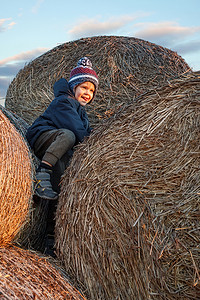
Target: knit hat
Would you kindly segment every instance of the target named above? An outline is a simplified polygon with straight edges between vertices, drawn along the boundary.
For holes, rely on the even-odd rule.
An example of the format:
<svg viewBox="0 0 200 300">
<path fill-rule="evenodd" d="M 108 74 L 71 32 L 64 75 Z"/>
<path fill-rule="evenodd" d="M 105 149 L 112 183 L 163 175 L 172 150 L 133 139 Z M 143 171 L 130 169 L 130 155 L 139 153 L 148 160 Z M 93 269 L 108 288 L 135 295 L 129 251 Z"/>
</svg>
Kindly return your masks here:
<svg viewBox="0 0 200 300">
<path fill-rule="evenodd" d="M 69 84 L 69 86 L 72 92 L 74 92 L 74 88 L 78 85 L 84 82 L 88 81 L 94 84 L 95 88 L 94 94 L 92 99 L 93 99 L 96 93 L 96 91 L 98 87 L 98 77 L 96 73 L 92 68 L 92 64 L 90 60 L 86 57 L 83 57 L 78 61 L 77 66 L 73 69 L 72 70 L 70 74 L 70 78 L 68 82 Z"/>
</svg>

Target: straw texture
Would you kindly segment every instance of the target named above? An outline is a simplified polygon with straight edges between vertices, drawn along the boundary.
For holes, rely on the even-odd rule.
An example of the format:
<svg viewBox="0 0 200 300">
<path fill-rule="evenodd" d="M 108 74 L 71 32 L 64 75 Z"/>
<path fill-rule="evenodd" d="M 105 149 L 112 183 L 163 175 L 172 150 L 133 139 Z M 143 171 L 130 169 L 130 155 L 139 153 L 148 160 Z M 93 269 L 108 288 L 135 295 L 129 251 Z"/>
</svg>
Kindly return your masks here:
<svg viewBox="0 0 200 300">
<path fill-rule="evenodd" d="M 59 269 L 54 267 L 48 260 L 40 256 L 36 253 L 25 250 L 15 247 L 11 247 L 9 248 L 0 248 L 0 299 L 5 300 L 24 299 L 51 300 L 86 300 L 86 298 L 82 296 L 80 292 L 73 287 L 63 274 Z"/>
<path fill-rule="evenodd" d="M 3 113 L 14 126 L 16 130 L 20 133 L 20 134 L 25 140 L 26 129 L 27 131 L 28 126 L 29 126 L 27 122 L 25 121 L 15 113 L 12 112 L 5 108 L 4 106 L 0 105 L 0 109 Z"/>
<path fill-rule="evenodd" d="M 200 299 L 200 229 L 199 225 L 200 205 L 200 78 L 194 74 L 190 74 L 169 82 L 166 86 L 142 95 L 136 99 L 132 105 L 127 105 L 117 114 L 103 124 L 96 128 L 90 137 L 76 149 L 71 163 L 63 177 L 56 218 L 56 247 L 58 256 L 63 263 L 67 272 L 78 282 L 84 284 L 89 299 L 118 299 L 122 300 L 129 299 L 166 299 Z"/>
<path fill-rule="evenodd" d="M 8 211 L 11 204 L 7 204 L 6 199 L 8 199 L 10 193 L 14 190 L 18 195 L 19 200 L 20 194 L 24 194 L 22 198 L 27 198 L 28 204 L 29 205 L 26 220 L 21 227 L 19 231 L 11 241 L 22 247 L 43 251 L 45 243 L 45 238 L 49 208 L 49 201 L 44 200 L 37 198 L 34 199 L 33 191 L 33 187 L 35 170 L 38 165 L 39 161 L 30 148 L 26 140 L 26 131 L 28 127 L 28 123 L 21 118 L 16 114 L 11 112 L 0 104 L 0 110 L 2 114 L 7 121 L 7 127 L 1 132 L 3 136 L 5 130 L 7 130 L 7 134 L 3 138 L 9 143 L 8 136 L 14 144 L 9 145 L 3 150 L 11 153 L 7 153 L 9 159 L 2 164 L 0 173 L 2 174 L 2 184 L 6 186 L 0 188 L 5 189 L 5 193 L 0 195 L 4 198 L 3 204 Z M 14 165 L 16 169 L 13 169 L 14 175 L 10 174 L 11 178 L 13 175 L 13 181 L 7 181 L 7 168 L 12 169 Z M 12 138 L 12 132 L 14 131 L 22 145 L 18 146 Z M 20 183 L 25 185 L 26 189 L 17 191 L 17 181 L 18 179 L 18 186 Z M 26 194 L 28 187 L 26 182 L 30 181 L 32 186 L 29 192 L 29 200 Z M 7 223 L 10 217 L 11 218 L 10 225 L 12 228 L 12 222 L 13 214 L 7 216 Z M 18 168 L 24 168 L 23 174 L 17 172 Z M 29 178 L 25 174 L 30 171 Z M 12 160 L 12 156 L 16 156 L 14 161 Z M 25 170 L 28 165 L 29 171 Z M 27 207 L 20 203 L 25 209 Z M 13 208 L 13 213 L 15 213 L 15 208 Z M 18 159 L 19 154 L 22 158 Z M 3 155 L 0 159 L 4 160 Z M 18 215 L 22 212 L 18 211 Z M 26 155 L 23 157 L 25 151 Z M 15 199 L 14 196 L 12 202 Z M 2 226 L 2 231 L 4 230 Z M 21 161 L 22 167 L 20 164 Z M 5 176 L 3 181 L 4 174 Z"/>
<path fill-rule="evenodd" d="M 29 203 L 31 196 L 32 189 L 31 168 L 30 158 L 29 156 L 28 149 L 22 137 L 0 109 L 0 182 L 0 225 L 0 246 L 5 245 L 11 242 L 25 222 L 29 211 Z"/>
<path fill-rule="evenodd" d="M 100 123 L 102 119 L 108 118 L 120 107 L 123 102 L 132 102 L 135 97 L 145 92 L 160 86 L 167 82 L 170 79 L 178 76 L 183 73 L 190 71 L 190 69 L 186 62 L 175 52 L 152 43 L 132 37 L 114 36 L 100 36 L 98 37 L 86 38 L 66 43 L 54 48 L 31 62 L 20 71 L 11 83 L 7 92 L 5 104 L 6 108 L 16 113 L 30 124 L 41 114 L 53 99 L 53 85 L 59 78 L 64 77 L 68 80 L 71 69 L 76 66 L 78 60 L 83 56 L 87 56 L 91 59 L 93 66 L 99 77 L 100 85 L 96 97 L 92 104 L 87 106 L 87 109 L 92 128 Z"/>
</svg>

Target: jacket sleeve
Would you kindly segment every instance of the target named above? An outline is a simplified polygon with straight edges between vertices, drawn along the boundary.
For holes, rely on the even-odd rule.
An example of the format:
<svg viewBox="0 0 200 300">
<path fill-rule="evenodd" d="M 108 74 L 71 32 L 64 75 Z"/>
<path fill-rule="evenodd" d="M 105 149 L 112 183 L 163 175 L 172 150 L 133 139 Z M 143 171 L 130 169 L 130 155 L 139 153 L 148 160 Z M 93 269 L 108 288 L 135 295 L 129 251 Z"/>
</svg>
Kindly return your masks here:
<svg viewBox="0 0 200 300">
<path fill-rule="evenodd" d="M 57 102 L 57 104 L 54 108 L 54 110 L 53 115 L 54 113 L 53 119 L 54 123 L 57 128 L 65 128 L 70 130 L 73 131 L 76 137 L 77 141 L 77 143 L 82 142 L 85 136 L 89 136 L 90 132 L 85 128 L 82 120 L 75 107 L 67 100 L 63 101 Z"/>
</svg>

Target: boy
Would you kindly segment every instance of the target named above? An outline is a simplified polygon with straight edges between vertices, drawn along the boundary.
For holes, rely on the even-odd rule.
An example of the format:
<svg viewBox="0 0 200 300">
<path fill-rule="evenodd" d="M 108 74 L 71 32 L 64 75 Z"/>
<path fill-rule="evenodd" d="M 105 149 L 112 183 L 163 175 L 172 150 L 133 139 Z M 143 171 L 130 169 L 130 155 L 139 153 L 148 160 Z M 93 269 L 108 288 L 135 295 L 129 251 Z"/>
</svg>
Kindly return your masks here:
<svg viewBox="0 0 200 300">
<path fill-rule="evenodd" d="M 44 113 L 36 119 L 32 125 L 28 128 L 26 136 L 29 143 L 37 157 L 42 161 L 36 171 L 36 179 L 35 194 L 41 198 L 49 200 L 55 200 L 58 198 L 58 194 L 52 186 L 51 178 L 54 167 L 57 163 L 66 157 L 65 165 L 67 165 L 66 159 L 67 161 L 73 152 L 73 146 L 83 141 L 84 137 L 89 135 L 91 131 L 87 114 L 84 107 L 94 99 L 98 86 L 98 77 L 96 73 L 92 68 L 92 63 L 87 57 L 83 57 L 78 62 L 76 67 L 71 71 L 69 82 L 66 79 L 62 78 L 53 85 L 55 98 L 50 104 Z"/>
</svg>

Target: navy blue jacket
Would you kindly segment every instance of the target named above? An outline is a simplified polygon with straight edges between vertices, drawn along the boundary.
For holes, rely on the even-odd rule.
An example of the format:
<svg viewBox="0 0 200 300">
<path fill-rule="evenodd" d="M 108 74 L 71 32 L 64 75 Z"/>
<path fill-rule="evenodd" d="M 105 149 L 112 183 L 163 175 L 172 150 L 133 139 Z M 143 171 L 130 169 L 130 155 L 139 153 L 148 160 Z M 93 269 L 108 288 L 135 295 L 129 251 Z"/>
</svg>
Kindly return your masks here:
<svg viewBox="0 0 200 300">
<path fill-rule="evenodd" d="M 62 78 L 56 82 L 53 87 L 54 91 L 55 98 L 50 104 L 43 114 L 37 118 L 29 128 L 28 128 L 26 136 L 29 143 L 32 148 L 37 139 L 43 132 L 55 129 L 63 129 L 63 128 L 71 130 L 75 134 L 76 138 L 76 144 L 83 141 L 84 137 L 89 135 L 91 131 L 87 114 L 84 108 L 74 97 L 72 93 L 69 88 L 67 80 Z"/>
</svg>

